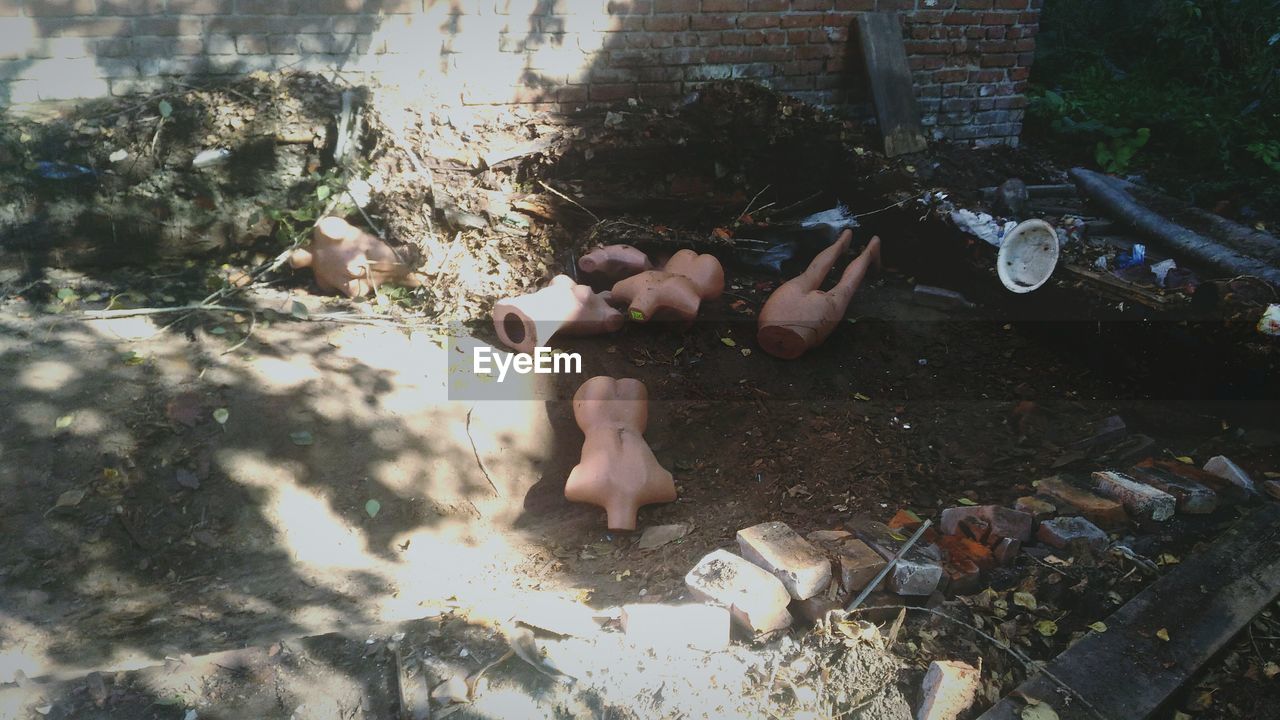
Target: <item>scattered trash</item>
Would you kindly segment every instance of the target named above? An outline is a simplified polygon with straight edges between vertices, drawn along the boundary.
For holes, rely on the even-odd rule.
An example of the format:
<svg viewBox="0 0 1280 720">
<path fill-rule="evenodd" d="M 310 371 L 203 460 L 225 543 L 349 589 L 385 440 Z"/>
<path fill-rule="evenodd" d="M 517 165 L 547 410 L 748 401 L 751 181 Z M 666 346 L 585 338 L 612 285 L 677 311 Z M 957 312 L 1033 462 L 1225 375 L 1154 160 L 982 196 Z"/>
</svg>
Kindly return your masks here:
<svg viewBox="0 0 1280 720">
<path fill-rule="evenodd" d="M 1135 243 L 1130 251 L 1122 253 L 1117 257 L 1117 268 L 1122 270 L 1127 268 L 1139 266 L 1145 263 L 1145 245 L 1139 243 Z"/>
<path fill-rule="evenodd" d="M 37 161 L 34 170 L 37 176 L 43 179 L 59 181 L 96 177 L 96 171 L 88 167 L 62 161 Z"/>
<path fill-rule="evenodd" d="M 1262 333 L 1271 336 L 1280 336 L 1280 304 L 1270 304 L 1263 312 L 1257 324 L 1257 330 Z"/>
<path fill-rule="evenodd" d="M 965 209 L 958 209 L 951 212 L 949 216 L 955 226 L 962 231 L 974 236 L 995 247 L 1000 247 L 1005 236 L 1017 226 L 1017 222 L 1011 221 L 1001 222 L 989 214 L 981 212 L 975 212 Z"/>
<path fill-rule="evenodd" d="M 1151 272 L 1155 275 L 1157 284 L 1162 287 L 1167 287 L 1166 281 L 1171 271 L 1177 268 L 1176 261 L 1171 258 L 1154 264 L 1150 268 Z"/>
<path fill-rule="evenodd" d="M 229 160 L 232 154 L 229 149 L 206 149 L 196 154 L 192 161 L 192 167 L 196 169 L 209 167 L 221 164 Z"/>
<path fill-rule="evenodd" d="M 1033 219 L 1020 223 L 1007 234 L 1000 246 L 997 261 L 998 276 L 1007 289 L 1016 293 L 1027 293 L 1038 289 L 1049 279 L 1057 264 L 1059 250 L 1056 230 L 1044 220 Z"/>
</svg>

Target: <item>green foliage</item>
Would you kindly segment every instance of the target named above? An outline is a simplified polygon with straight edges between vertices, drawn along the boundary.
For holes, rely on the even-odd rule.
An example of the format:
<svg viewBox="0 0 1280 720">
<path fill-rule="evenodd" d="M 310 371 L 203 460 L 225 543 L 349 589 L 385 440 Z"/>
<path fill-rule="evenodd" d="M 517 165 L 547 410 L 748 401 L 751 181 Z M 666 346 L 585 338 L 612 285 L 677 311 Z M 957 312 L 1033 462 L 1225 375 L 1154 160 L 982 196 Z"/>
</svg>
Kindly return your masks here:
<svg viewBox="0 0 1280 720">
<path fill-rule="evenodd" d="M 1280 171 L 1280 17 L 1280 0 L 1150 0 L 1146 2 L 1115 2 L 1111 0 L 1048 0 L 1042 14 L 1027 130 L 1056 141 L 1109 172 L 1143 171 L 1179 191 L 1202 196 L 1248 193 L 1280 205 L 1275 173 Z"/>
<path fill-rule="evenodd" d="M 292 208 L 266 207 L 249 219 L 250 225 L 256 224 L 264 217 L 275 223 L 275 239 L 283 247 L 292 247 L 304 241 L 307 237 L 314 222 L 328 209 L 332 196 L 344 190 L 346 182 L 339 169 L 334 168 L 322 173 L 317 173 L 314 177 L 317 184 L 313 193 L 308 193 L 298 205 Z"/>
</svg>

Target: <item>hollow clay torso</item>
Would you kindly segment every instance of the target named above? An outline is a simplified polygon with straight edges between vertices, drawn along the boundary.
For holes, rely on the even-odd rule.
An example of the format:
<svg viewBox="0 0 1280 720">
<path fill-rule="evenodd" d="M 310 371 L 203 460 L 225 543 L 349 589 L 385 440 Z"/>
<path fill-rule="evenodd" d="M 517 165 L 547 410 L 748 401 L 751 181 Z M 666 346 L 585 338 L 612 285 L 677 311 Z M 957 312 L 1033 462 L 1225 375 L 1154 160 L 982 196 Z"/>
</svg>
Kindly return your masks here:
<svg viewBox="0 0 1280 720">
<path fill-rule="evenodd" d="M 289 261 L 292 267 L 311 267 L 318 287 L 326 291 L 338 291 L 351 298 L 365 297 L 376 287 L 389 282 L 397 282 L 416 288 L 421 282 L 421 276 L 413 272 L 387 243 L 337 217 L 326 217 L 316 224 L 310 245 L 291 254 Z"/>
<path fill-rule="evenodd" d="M 724 273 L 721 264 L 714 256 L 698 253 L 685 249 L 674 254 L 662 270 L 650 270 L 625 279 L 614 285 L 613 294 L 618 300 L 629 304 L 628 312 L 632 320 L 644 322 L 656 319 L 673 319 L 688 322 L 696 317 L 701 301 L 718 298 L 724 289 Z"/>
<path fill-rule="evenodd" d="M 603 507 L 607 512 L 609 528 L 615 530 L 634 530 L 636 525 L 636 512 L 641 505 L 675 501 L 676 495 L 672 475 L 660 465 L 643 437 L 647 421 L 647 390 L 639 380 L 597 376 L 585 382 L 575 394 L 573 401 L 575 418 L 585 437 L 580 463 L 572 470 L 565 487 L 565 496 L 569 501 L 590 503 Z"/>
<path fill-rule="evenodd" d="M 504 344 L 513 349 L 523 352 L 532 352 L 537 346 L 547 346 L 555 334 L 588 335 L 615 331 L 622 326 L 624 319 L 620 311 L 609 305 L 610 292 L 596 293 L 588 286 L 574 283 L 568 276 L 560 275 L 555 277 L 547 287 L 528 295 L 502 300 L 495 304 L 492 316 L 496 332 Z"/>
</svg>

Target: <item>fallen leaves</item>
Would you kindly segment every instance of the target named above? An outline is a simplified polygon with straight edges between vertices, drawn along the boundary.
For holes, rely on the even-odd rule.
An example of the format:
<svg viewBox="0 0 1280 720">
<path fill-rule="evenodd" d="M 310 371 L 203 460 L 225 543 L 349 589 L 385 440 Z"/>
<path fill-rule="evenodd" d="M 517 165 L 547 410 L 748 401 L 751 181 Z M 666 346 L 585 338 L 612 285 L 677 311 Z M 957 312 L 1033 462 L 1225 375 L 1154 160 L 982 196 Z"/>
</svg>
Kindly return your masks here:
<svg viewBox="0 0 1280 720">
<path fill-rule="evenodd" d="M 225 408 L 217 408 L 212 413 L 213 419 L 220 425 L 225 427 L 226 424 L 229 418 L 229 411 Z"/>
<path fill-rule="evenodd" d="M 365 505 L 365 510 L 370 518 L 375 518 L 380 511 L 381 505 L 379 501 L 375 499 L 369 499 Z"/>
<path fill-rule="evenodd" d="M 59 495 L 55 503 L 45 514 L 46 516 L 50 513 L 60 508 L 71 507 L 75 507 L 79 505 L 85 496 L 87 491 L 79 488 L 66 491 Z"/>
</svg>

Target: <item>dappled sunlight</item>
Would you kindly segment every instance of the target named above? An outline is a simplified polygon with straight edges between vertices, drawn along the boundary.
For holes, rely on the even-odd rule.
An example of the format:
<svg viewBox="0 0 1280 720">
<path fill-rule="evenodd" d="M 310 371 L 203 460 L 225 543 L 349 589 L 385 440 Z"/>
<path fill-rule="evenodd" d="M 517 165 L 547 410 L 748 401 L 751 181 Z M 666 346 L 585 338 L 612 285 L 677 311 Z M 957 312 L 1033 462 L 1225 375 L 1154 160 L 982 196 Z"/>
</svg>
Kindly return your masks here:
<svg viewBox="0 0 1280 720">
<path fill-rule="evenodd" d="M 29 364 L 19 373 L 17 381 L 20 386 L 33 390 L 51 393 L 58 390 L 70 382 L 80 377 L 80 371 L 71 363 L 61 360 L 39 360 Z"/>
</svg>

